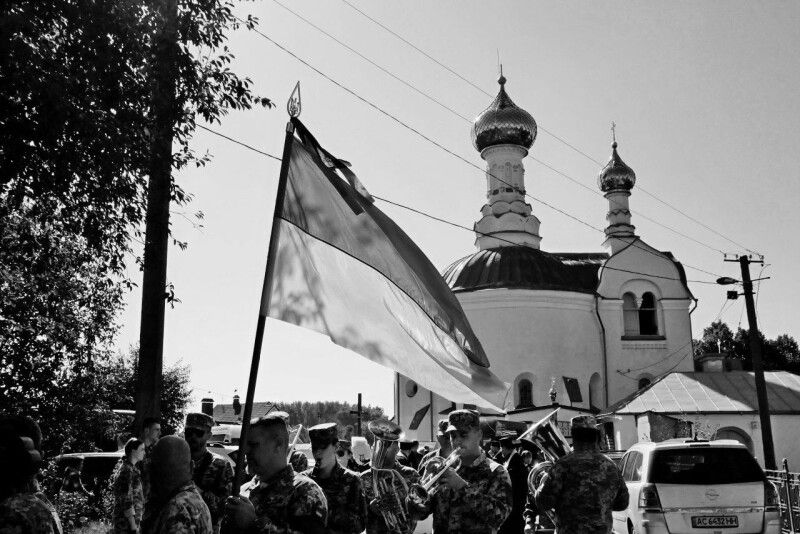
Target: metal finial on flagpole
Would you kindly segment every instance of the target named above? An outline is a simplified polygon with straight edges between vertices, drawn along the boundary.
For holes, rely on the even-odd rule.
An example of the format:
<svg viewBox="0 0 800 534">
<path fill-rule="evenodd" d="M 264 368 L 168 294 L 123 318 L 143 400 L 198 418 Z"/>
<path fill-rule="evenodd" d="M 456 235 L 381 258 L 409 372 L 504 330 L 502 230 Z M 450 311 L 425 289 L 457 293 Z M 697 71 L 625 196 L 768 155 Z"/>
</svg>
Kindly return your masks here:
<svg viewBox="0 0 800 534">
<path fill-rule="evenodd" d="M 302 110 L 300 88 L 300 82 L 298 81 L 295 86 L 287 102 L 287 112 L 290 117 L 295 118 L 299 117 Z"/>
</svg>

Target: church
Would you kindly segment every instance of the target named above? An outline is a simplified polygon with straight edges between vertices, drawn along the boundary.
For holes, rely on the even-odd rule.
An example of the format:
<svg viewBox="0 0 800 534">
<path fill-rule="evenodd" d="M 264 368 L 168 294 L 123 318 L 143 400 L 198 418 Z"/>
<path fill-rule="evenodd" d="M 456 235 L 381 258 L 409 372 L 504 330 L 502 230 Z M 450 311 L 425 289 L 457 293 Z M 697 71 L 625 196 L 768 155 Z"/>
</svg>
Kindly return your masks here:
<svg viewBox="0 0 800 534">
<path fill-rule="evenodd" d="M 501 74 L 497 98 L 473 121 L 472 142 L 486 164 L 486 201 L 474 226 L 476 250 L 455 261 L 443 271 L 443 276 L 458 299 L 489 358 L 492 371 L 509 384 L 504 416 L 485 411 L 485 419 L 499 418 L 498 425 L 508 421 L 536 421 L 559 406 L 558 422 L 565 430 L 572 415 L 600 411 L 648 387 L 656 379 L 671 372 L 693 372 L 691 313 L 696 302 L 687 284 L 684 269 L 672 254 L 649 245 L 635 230 L 629 206 L 637 174 L 620 157 L 616 141 L 612 144 L 610 160 L 596 178 L 607 203 L 605 238 L 600 251 L 545 251 L 541 246 L 546 230 L 526 199 L 525 159 L 537 138 L 537 123 L 531 115 L 513 102 L 505 88 L 506 80 Z M 426 389 L 398 373 L 395 379 L 395 415 L 411 440 L 434 441 L 436 422 L 461 406 Z M 608 437 L 617 433 L 611 420 L 604 432 Z M 609 444 L 614 449 L 624 444 Z"/>
</svg>

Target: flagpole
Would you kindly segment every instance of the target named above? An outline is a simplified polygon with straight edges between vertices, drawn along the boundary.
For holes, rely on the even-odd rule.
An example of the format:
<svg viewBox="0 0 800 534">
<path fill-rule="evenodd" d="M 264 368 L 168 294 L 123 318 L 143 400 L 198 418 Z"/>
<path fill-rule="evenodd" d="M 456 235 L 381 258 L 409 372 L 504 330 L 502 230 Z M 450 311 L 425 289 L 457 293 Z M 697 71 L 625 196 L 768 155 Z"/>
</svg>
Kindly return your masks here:
<svg viewBox="0 0 800 534">
<path fill-rule="evenodd" d="M 244 450 L 251 420 L 255 389 L 260 361 L 266 319 L 269 313 L 273 281 L 274 268 L 278 247 L 282 209 L 284 202 L 290 158 L 295 127 L 290 119 L 287 123 L 272 224 L 264 279 L 250 371 L 243 415 L 238 454 L 232 491 L 233 496 L 239 494 L 246 461 Z M 299 116 L 301 108 L 299 86 L 298 81 L 287 104 L 287 110 L 291 118 Z"/>
</svg>

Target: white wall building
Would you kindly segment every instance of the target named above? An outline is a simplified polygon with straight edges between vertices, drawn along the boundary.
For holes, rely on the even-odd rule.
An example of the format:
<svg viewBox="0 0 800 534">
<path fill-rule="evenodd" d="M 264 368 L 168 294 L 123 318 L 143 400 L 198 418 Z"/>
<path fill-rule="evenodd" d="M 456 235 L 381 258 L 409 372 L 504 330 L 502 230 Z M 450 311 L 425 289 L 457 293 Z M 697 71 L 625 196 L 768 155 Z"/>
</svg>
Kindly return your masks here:
<svg viewBox="0 0 800 534">
<path fill-rule="evenodd" d="M 602 409 L 633 393 L 669 371 L 693 370 L 690 315 L 693 299 L 682 267 L 671 254 L 652 247 L 635 234 L 628 202 L 636 180 L 635 172 L 621 160 L 614 141 L 611 158 L 597 179 L 608 203 L 606 238 L 600 252 L 552 252 L 541 249 L 540 223 L 527 201 L 524 159 L 536 138 L 537 126 L 532 116 L 512 102 L 505 90 L 505 78 L 501 76 L 499 94 L 489 107 L 475 119 L 472 131 L 473 144 L 486 162 L 487 200 L 475 225 L 477 251 L 454 262 L 443 274 L 461 303 L 490 360 L 492 371 L 511 385 L 506 402 L 507 419 L 533 421 L 555 404 L 565 407 L 558 419 L 567 420 L 576 412 Z M 396 377 L 395 414 L 411 439 L 432 440 L 436 421 L 458 406 L 400 375 Z"/>
</svg>

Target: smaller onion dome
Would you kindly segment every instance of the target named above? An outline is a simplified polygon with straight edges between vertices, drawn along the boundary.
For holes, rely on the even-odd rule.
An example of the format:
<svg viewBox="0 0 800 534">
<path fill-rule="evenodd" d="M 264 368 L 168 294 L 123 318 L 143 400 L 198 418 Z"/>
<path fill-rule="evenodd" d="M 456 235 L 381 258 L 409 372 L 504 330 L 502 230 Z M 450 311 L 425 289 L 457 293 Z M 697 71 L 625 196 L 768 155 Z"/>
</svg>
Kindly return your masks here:
<svg viewBox="0 0 800 534">
<path fill-rule="evenodd" d="M 631 190 L 636 182 L 636 176 L 634 171 L 622 161 L 617 152 L 617 144 L 615 140 L 612 145 L 612 155 L 609 161 L 599 174 L 598 179 L 598 185 L 603 192 L 615 190 Z"/>
<path fill-rule="evenodd" d="M 528 149 L 532 146 L 537 134 L 537 124 L 533 117 L 525 110 L 515 105 L 506 92 L 504 87 L 506 79 L 502 74 L 498 80 L 500 91 L 490 106 L 475 119 L 472 130 L 472 139 L 474 147 L 479 151 L 491 146 L 506 144 L 522 146 Z"/>
</svg>

